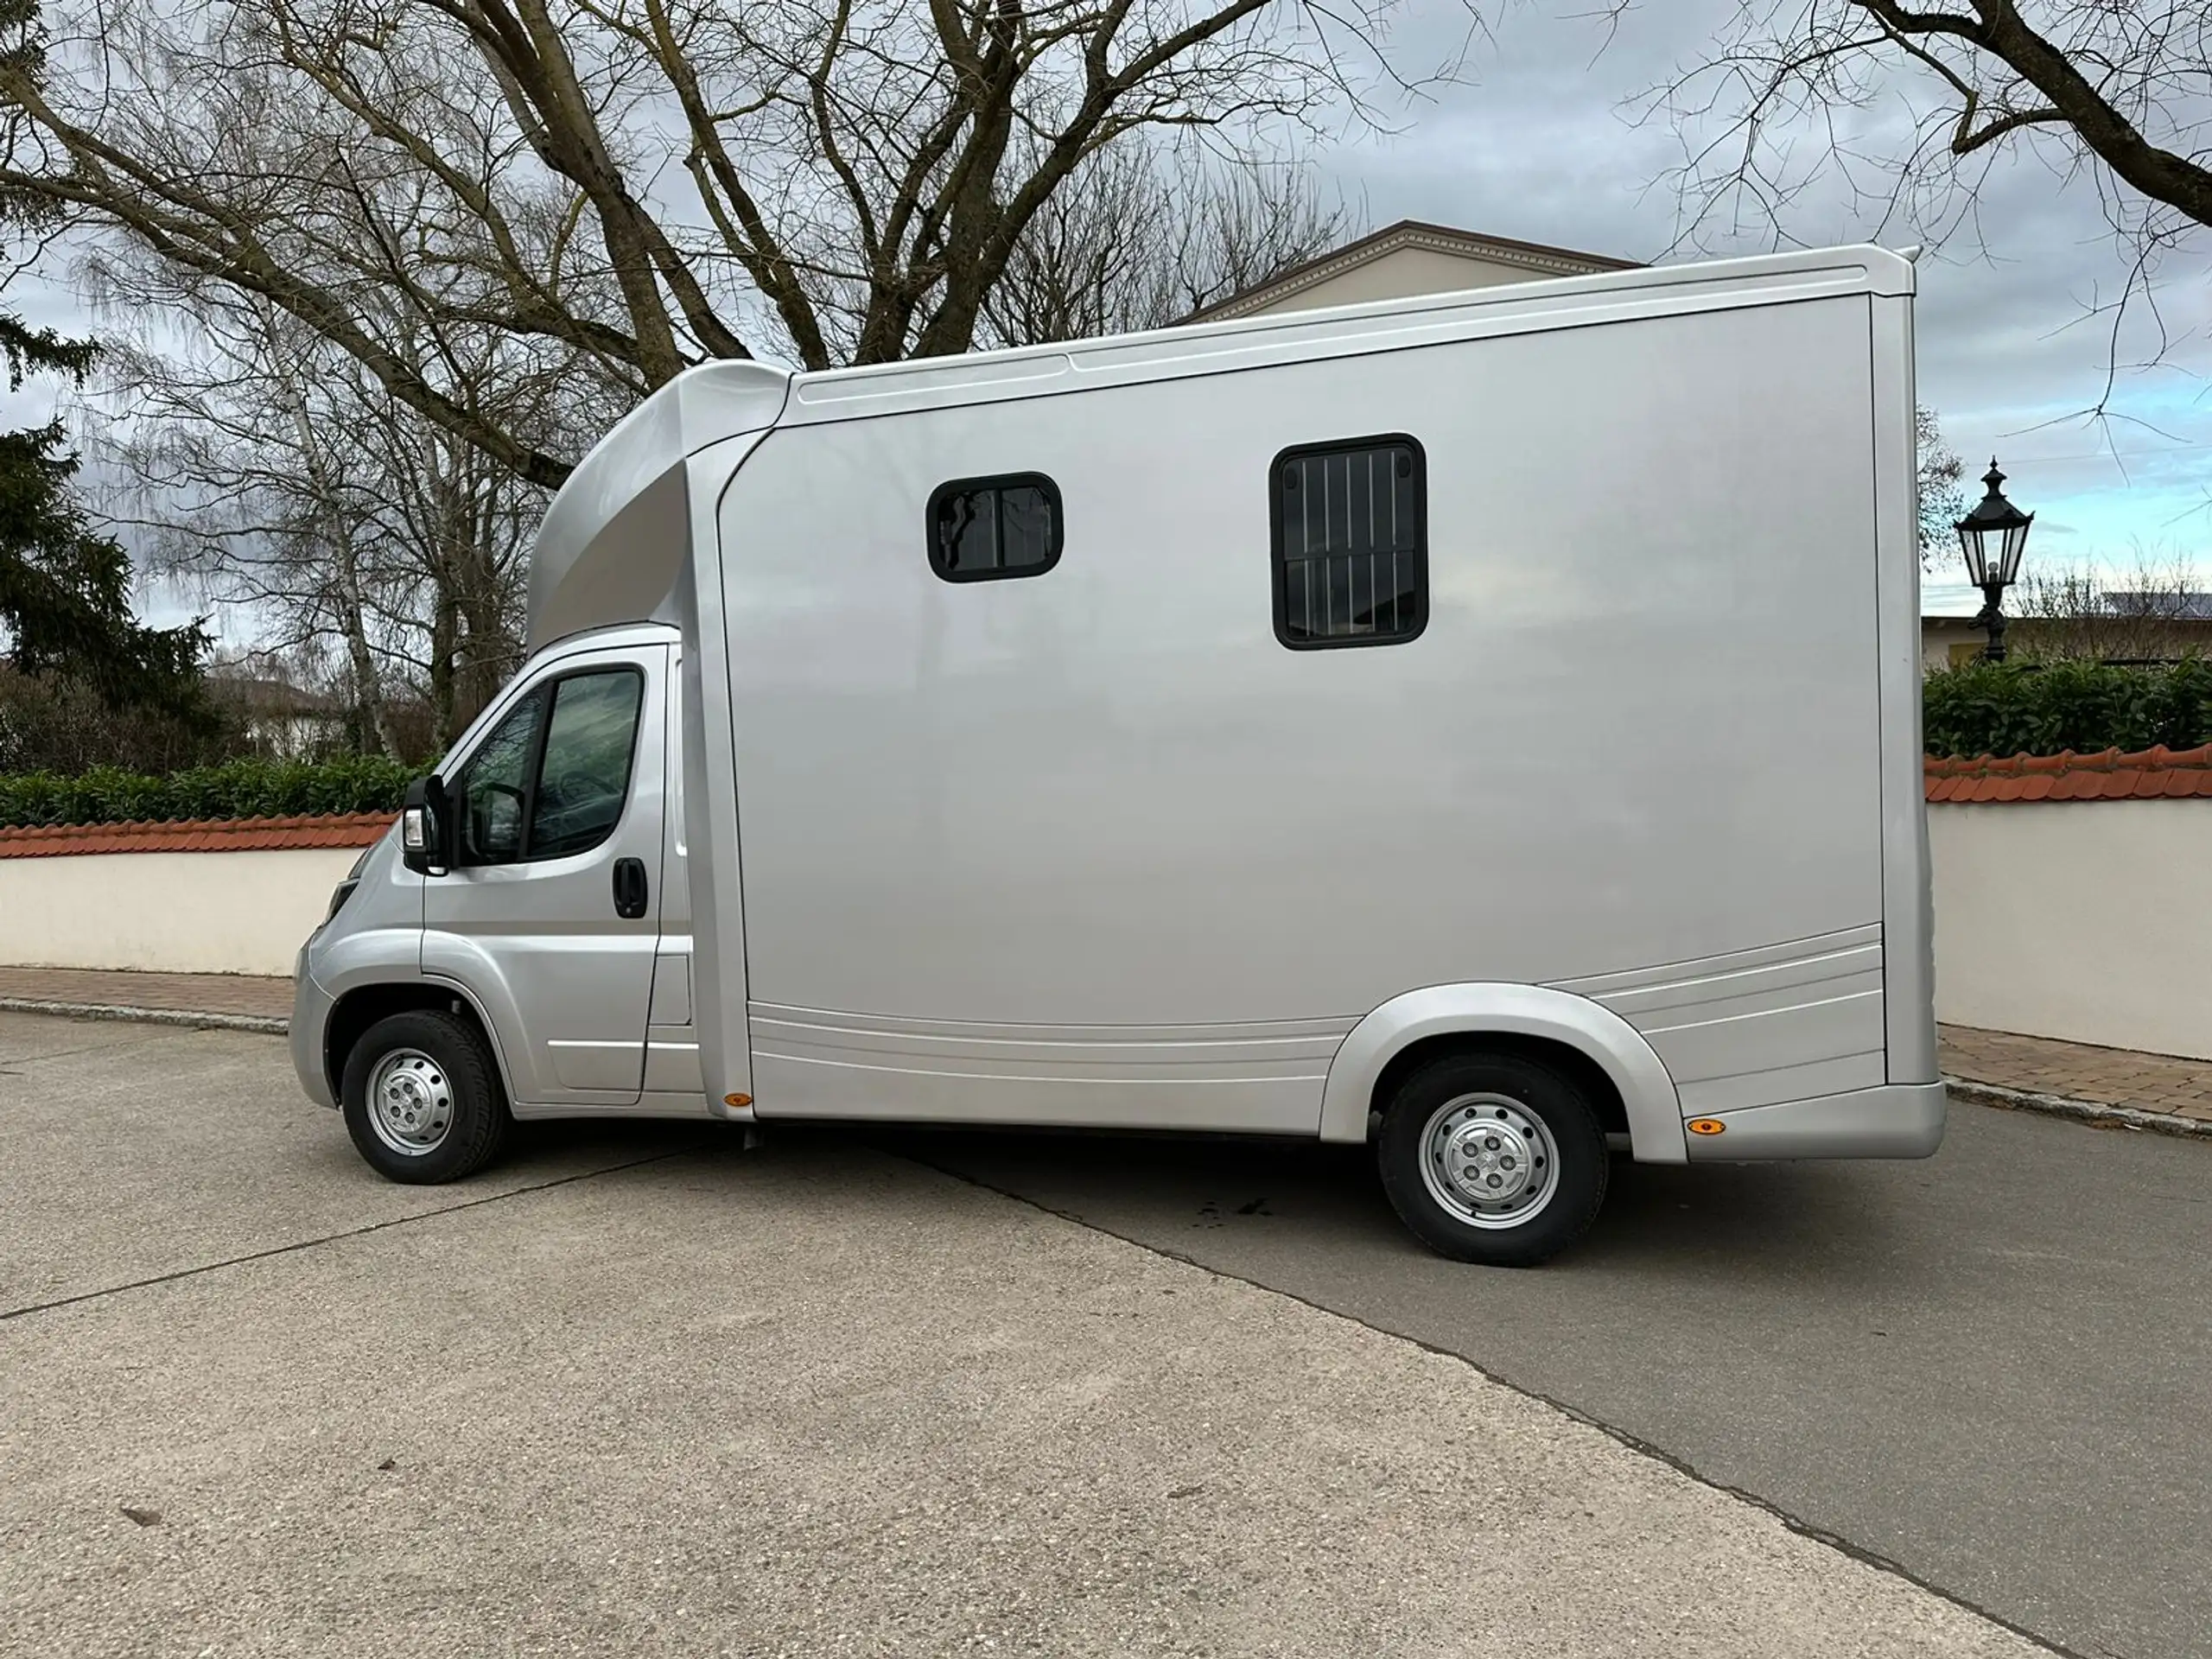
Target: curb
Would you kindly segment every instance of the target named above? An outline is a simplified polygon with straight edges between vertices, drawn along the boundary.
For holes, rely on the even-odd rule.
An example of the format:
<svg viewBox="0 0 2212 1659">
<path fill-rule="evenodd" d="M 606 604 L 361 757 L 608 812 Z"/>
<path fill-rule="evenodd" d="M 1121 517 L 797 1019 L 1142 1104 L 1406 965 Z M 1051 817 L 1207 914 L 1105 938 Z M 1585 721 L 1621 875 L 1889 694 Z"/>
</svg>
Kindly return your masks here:
<svg viewBox="0 0 2212 1659">
<path fill-rule="evenodd" d="M 149 1008 L 128 1006 L 66 1002 L 14 997 L 0 997 L 0 1012 L 34 1014 L 67 1017 L 146 1023 L 196 1028 L 223 1028 L 284 1036 L 289 1031 L 289 1020 L 276 1016 Z"/>
<path fill-rule="evenodd" d="M 2106 1127 L 2122 1128 L 2183 1138 L 2212 1138 L 2212 1122 L 2012 1088 L 1946 1076 L 1942 1080 L 1953 1097 L 2000 1109 L 2030 1111 Z"/>
</svg>

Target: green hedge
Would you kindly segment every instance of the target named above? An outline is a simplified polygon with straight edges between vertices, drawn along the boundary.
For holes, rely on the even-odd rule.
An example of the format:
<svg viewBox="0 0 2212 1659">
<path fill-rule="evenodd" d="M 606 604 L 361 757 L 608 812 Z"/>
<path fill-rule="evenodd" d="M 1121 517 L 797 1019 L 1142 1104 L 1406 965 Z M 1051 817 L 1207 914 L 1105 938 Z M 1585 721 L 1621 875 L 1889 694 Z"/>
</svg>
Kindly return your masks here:
<svg viewBox="0 0 2212 1659">
<path fill-rule="evenodd" d="M 408 783 L 423 770 L 375 756 L 309 763 L 245 760 L 156 777 L 99 767 L 73 776 L 46 772 L 0 774 L 0 826 L 220 819 L 398 810 Z"/>
<path fill-rule="evenodd" d="M 2179 751 L 2212 743 L 2212 661 L 2193 659 L 2167 667 L 2125 667 L 2090 662 L 1978 664 L 1930 674 L 1923 685 L 1923 746 L 1930 754 L 1964 758 L 2097 752 L 2109 747 L 2138 752 L 2160 744 Z"/>
</svg>

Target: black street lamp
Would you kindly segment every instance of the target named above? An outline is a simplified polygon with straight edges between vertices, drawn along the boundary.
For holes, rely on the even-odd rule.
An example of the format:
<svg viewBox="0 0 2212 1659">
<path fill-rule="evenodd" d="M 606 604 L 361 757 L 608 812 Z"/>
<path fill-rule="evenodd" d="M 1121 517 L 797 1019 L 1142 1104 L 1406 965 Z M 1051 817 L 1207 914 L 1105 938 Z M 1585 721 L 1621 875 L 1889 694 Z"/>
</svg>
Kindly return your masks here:
<svg viewBox="0 0 2212 1659">
<path fill-rule="evenodd" d="M 1986 660 L 1999 663 L 2005 658 L 2005 632 L 2006 623 L 2001 609 L 2002 591 L 2015 582 L 2033 514 L 2020 512 L 2000 492 L 2005 478 L 1994 459 L 1983 480 L 1988 488 L 1986 496 L 1956 526 L 1970 582 L 1983 593 L 1986 605 L 1972 623 L 1986 630 Z"/>
</svg>

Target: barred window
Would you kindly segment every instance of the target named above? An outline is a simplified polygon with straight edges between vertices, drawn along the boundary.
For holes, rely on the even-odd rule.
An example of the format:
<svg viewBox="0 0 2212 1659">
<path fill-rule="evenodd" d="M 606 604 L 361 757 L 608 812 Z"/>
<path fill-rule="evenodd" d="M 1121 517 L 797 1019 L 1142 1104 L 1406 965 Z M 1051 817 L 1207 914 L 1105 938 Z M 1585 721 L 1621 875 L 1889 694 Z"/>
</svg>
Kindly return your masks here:
<svg viewBox="0 0 2212 1659">
<path fill-rule="evenodd" d="M 1060 495 L 1052 480 L 1039 473 L 952 480 L 933 491 L 927 507 L 930 562 L 936 575 L 950 582 L 1038 575 L 1052 569 L 1060 556 L 1063 533 Z"/>
<path fill-rule="evenodd" d="M 1419 442 L 1406 435 L 1389 435 L 1300 447 L 1283 452 L 1274 463 L 1272 512 L 1275 629 L 1280 641 L 1294 648 L 1402 643 L 1419 635 L 1427 620 L 1425 458 Z"/>
</svg>

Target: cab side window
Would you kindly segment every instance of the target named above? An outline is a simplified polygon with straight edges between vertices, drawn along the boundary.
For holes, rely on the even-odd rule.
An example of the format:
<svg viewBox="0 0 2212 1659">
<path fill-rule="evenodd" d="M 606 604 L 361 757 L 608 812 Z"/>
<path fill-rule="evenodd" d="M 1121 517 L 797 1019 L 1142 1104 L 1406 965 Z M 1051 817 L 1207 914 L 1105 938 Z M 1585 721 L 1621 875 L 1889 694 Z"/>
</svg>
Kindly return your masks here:
<svg viewBox="0 0 2212 1659">
<path fill-rule="evenodd" d="M 466 767 L 460 787 L 461 861 L 474 865 L 531 861 L 573 855 L 592 849 L 610 836 L 623 814 L 642 700 L 643 677 L 635 668 L 616 667 L 571 675 L 532 689 L 487 737 Z"/>
<path fill-rule="evenodd" d="M 626 798 L 642 696 L 642 677 L 632 669 L 578 675 L 557 682 L 529 821 L 526 856 L 534 859 L 563 857 L 586 851 L 608 838 L 620 817 Z"/>
</svg>

